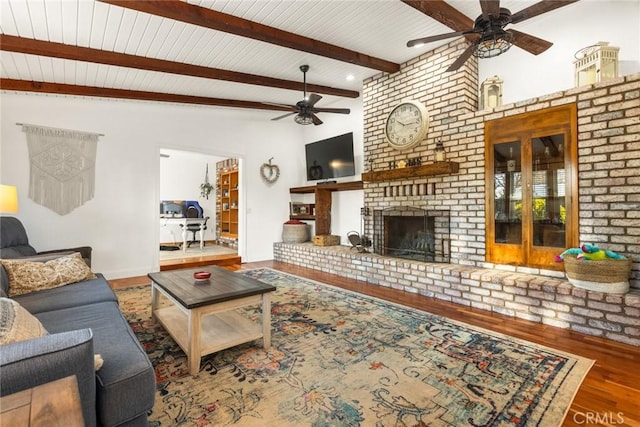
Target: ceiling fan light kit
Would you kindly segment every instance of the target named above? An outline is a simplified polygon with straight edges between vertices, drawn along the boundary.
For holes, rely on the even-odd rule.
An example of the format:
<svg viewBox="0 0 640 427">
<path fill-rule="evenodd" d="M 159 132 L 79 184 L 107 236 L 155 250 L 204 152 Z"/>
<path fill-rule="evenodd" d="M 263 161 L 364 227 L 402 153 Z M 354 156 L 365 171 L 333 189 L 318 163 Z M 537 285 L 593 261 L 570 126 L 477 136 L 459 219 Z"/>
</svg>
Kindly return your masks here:
<svg viewBox="0 0 640 427">
<path fill-rule="evenodd" d="M 299 114 L 294 117 L 294 121 L 298 124 L 303 125 L 308 125 L 313 124 L 313 120 L 310 116 Z"/>
<path fill-rule="evenodd" d="M 507 51 L 512 45 L 513 36 L 509 33 L 503 30 L 500 30 L 482 37 L 477 45 L 477 48 L 474 53 L 475 57 L 484 59 L 497 56 Z"/>
</svg>

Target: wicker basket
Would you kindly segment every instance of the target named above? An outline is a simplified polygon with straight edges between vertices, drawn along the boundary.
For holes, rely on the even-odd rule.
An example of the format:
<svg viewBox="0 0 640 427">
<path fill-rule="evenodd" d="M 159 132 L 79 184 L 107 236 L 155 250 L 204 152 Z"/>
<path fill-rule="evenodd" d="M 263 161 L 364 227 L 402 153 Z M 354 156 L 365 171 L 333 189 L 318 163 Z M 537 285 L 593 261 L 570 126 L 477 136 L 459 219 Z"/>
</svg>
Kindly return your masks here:
<svg viewBox="0 0 640 427">
<path fill-rule="evenodd" d="M 300 243 L 305 242 L 309 240 L 309 225 L 305 223 L 301 222 L 302 223 L 290 224 L 284 224 L 283 226 L 282 241 L 285 243 Z"/>
<path fill-rule="evenodd" d="M 328 246 L 339 245 L 340 243 L 340 236 L 336 235 L 315 235 L 313 238 L 313 244 L 316 246 Z"/>
<path fill-rule="evenodd" d="M 577 287 L 589 290 L 607 293 L 626 293 L 629 289 L 629 284 L 628 280 L 632 265 L 632 260 L 628 258 L 619 260 L 610 259 L 598 260 L 578 260 L 575 255 L 566 255 L 564 258 L 564 264 L 565 272 L 570 283 Z"/>
</svg>

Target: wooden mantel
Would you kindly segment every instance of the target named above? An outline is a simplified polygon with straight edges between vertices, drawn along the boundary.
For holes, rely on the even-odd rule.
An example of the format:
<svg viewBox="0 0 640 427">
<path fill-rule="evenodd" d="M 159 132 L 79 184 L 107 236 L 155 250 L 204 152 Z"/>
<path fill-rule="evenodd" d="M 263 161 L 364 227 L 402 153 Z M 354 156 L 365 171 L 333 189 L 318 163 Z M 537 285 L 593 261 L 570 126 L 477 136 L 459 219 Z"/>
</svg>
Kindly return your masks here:
<svg viewBox="0 0 640 427">
<path fill-rule="evenodd" d="M 459 164 L 455 162 L 438 162 L 436 163 L 411 167 L 399 168 L 387 170 L 368 172 L 362 173 L 362 181 L 367 182 L 372 182 L 389 181 L 397 179 L 414 178 L 446 174 L 457 173 L 459 169 Z"/>
<path fill-rule="evenodd" d="M 352 182 L 333 183 L 321 184 L 309 186 L 301 187 L 296 187 L 290 188 L 290 193 L 315 193 L 317 189 L 323 190 L 338 191 L 361 190 L 363 189 L 363 185 L 362 181 L 350 181 Z"/>
</svg>

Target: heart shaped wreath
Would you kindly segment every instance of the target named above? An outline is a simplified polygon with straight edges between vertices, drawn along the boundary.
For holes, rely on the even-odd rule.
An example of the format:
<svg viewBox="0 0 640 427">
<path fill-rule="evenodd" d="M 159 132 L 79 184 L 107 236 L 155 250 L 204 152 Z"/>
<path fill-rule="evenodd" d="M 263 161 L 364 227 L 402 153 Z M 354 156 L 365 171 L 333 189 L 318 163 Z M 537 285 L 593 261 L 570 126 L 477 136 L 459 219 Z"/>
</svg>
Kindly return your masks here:
<svg viewBox="0 0 640 427">
<path fill-rule="evenodd" d="M 269 159 L 268 163 L 263 163 L 260 168 L 260 173 L 263 179 L 269 183 L 273 183 L 276 182 L 280 175 L 280 168 L 276 165 L 271 163 L 273 158 L 273 157 Z"/>
</svg>

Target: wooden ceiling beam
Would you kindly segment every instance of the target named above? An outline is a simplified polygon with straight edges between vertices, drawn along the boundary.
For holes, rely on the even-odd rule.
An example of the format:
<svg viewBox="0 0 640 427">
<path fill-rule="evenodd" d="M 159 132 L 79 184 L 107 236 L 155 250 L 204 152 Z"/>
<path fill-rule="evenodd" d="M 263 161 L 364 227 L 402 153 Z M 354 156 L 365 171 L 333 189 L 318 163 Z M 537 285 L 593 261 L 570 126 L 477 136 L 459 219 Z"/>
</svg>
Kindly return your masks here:
<svg viewBox="0 0 640 427">
<path fill-rule="evenodd" d="M 255 85 L 294 90 L 302 92 L 305 87 L 301 81 L 292 81 L 262 76 L 194 65 L 126 54 L 58 43 L 0 34 L 0 50 L 72 60 L 167 73 Z M 356 98 L 360 95 L 358 91 L 342 89 L 319 85 L 307 84 L 307 90 L 311 92 L 350 98 Z"/>
<path fill-rule="evenodd" d="M 140 100 L 144 101 L 167 102 L 241 108 L 283 111 L 292 111 L 289 107 L 260 103 L 262 102 L 235 100 L 165 93 L 152 92 L 85 86 L 44 82 L 12 79 L 0 78 L 0 89 L 27 92 L 49 93 L 81 96 Z"/>
<path fill-rule="evenodd" d="M 317 40 L 241 18 L 225 13 L 194 5 L 178 0 L 99 0 L 102 2 L 199 26 L 277 45 L 357 65 L 390 73 L 396 73 L 401 68 L 398 64 Z"/>
<path fill-rule="evenodd" d="M 474 20 L 468 17 L 442 0 L 401 0 L 401 1 L 455 31 L 468 31 L 474 29 Z M 466 35 L 467 40 L 471 41 L 476 39 L 477 35 Z"/>
</svg>

